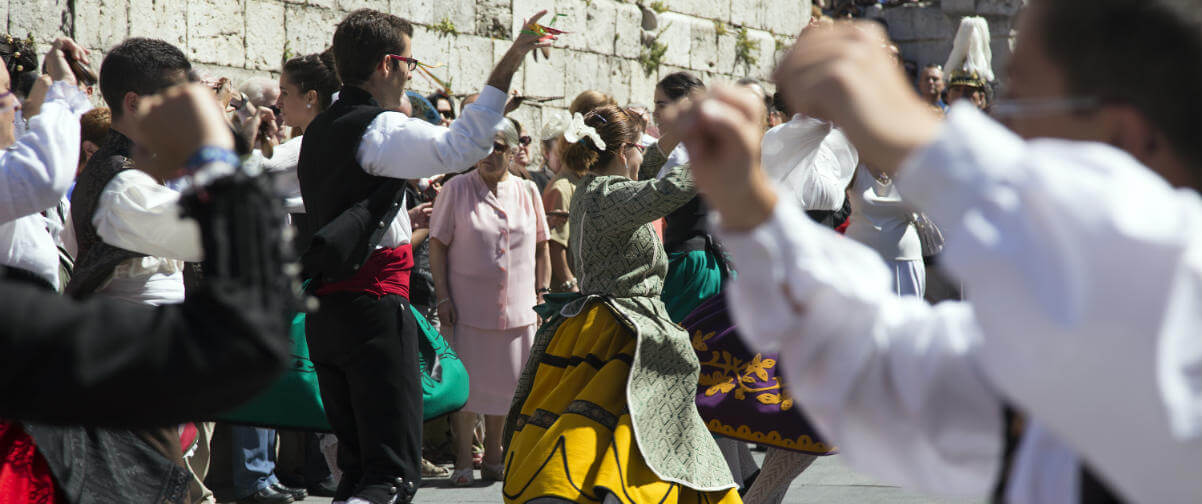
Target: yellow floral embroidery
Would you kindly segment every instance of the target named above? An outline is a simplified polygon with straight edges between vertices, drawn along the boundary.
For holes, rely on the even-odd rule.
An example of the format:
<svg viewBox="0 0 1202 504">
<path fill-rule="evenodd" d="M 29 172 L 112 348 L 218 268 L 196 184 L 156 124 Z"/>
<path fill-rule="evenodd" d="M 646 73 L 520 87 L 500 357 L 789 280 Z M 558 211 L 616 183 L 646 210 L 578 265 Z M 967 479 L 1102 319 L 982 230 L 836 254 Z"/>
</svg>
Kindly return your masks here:
<svg viewBox="0 0 1202 504">
<path fill-rule="evenodd" d="M 699 385 L 708 387 L 705 392 L 706 397 L 734 392 L 735 399 L 744 400 L 751 394 L 759 403 L 767 405 L 778 405 L 783 410 L 790 410 L 795 402 L 782 388 L 778 377 L 771 377 L 771 384 L 765 387 L 755 387 L 756 383 L 769 382 L 768 370 L 773 369 L 777 363 L 775 359 L 763 358 L 762 354 L 756 354 L 751 361 L 745 363 L 728 352 L 710 351 L 711 359 L 700 363 L 702 367 L 718 368 L 710 373 L 702 373 L 699 377 Z M 695 331 L 691 338 L 694 349 L 700 352 L 708 351 L 708 341 L 715 336 L 714 331 L 704 334 L 700 331 Z"/>
</svg>

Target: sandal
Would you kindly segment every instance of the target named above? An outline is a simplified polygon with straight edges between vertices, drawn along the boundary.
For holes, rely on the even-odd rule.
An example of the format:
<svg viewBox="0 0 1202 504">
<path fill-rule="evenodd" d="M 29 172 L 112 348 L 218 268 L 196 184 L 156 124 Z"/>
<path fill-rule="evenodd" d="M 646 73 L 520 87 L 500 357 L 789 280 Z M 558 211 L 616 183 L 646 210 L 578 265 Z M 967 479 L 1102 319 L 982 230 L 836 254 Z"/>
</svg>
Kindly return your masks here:
<svg viewBox="0 0 1202 504">
<path fill-rule="evenodd" d="M 457 470 L 453 471 L 449 479 L 451 486 L 464 487 L 473 485 L 475 481 L 472 468 L 465 469 Z"/>
<path fill-rule="evenodd" d="M 499 463 L 497 464 L 483 464 L 481 470 L 481 479 L 487 481 L 504 481 L 504 463 Z"/>
<path fill-rule="evenodd" d="M 424 458 L 422 460 L 421 472 L 423 478 L 446 478 L 452 474 L 451 469 L 439 466 Z"/>
</svg>

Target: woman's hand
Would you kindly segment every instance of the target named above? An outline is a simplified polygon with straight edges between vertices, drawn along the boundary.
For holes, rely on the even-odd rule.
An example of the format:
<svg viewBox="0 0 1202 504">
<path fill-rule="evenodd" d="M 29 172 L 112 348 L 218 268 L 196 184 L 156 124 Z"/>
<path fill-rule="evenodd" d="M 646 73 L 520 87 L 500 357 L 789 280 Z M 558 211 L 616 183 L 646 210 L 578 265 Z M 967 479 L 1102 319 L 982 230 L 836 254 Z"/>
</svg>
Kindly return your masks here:
<svg viewBox="0 0 1202 504">
<path fill-rule="evenodd" d="M 437 305 L 437 310 L 439 319 L 443 328 L 453 328 L 457 320 L 457 312 L 453 301 L 448 298 Z"/>
</svg>

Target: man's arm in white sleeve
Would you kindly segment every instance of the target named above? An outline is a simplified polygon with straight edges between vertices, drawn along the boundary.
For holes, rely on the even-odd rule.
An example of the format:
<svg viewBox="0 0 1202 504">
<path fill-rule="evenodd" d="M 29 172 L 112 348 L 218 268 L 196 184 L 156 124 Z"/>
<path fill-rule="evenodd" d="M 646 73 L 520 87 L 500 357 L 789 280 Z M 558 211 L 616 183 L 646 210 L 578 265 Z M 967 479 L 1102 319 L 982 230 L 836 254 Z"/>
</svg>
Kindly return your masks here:
<svg viewBox="0 0 1202 504">
<path fill-rule="evenodd" d="M 731 252 L 739 273 L 727 294 L 742 337 L 763 351 L 778 351 L 788 387 L 802 408 L 855 469 L 896 484 L 938 494 L 977 497 L 990 495 L 1000 466 L 1003 438 L 1001 401 L 977 372 L 974 354 L 980 342 L 970 306 L 951 302 L 933 308 L 917 298 L 899 298 L 891 291 L 891 274 L 874 251 L 812 222 L 795 206 L 782 202 L 777 204 L 772 218 L 749 233 L 724 233 L 715 225 L 723 245 Z"/>
<path fill-rule="evenodd" d="M 122 171 L 108 183 L 101 194 L 93 222 L 99 236 L 108 244 L 152 256 L 195 262 L 203 260 L 203 250 L 199 227 L 195 220 L 183 217 L 180 212 L 178 192 L 156 183 L 149 175 L 136 169 Z"/>
<path fill-rule="evenodd" d="M 435 125 L 391 111 L 382 113 L 374 119 L 367 129 L 357 151 L 356 159 L 365 171 L 374 175 L 402 179 L 426 177 L 468 169 L 491 152 L 496 132 L 504 119 L 503 112 L 507 99 L 505 92 L 487 85 L 481 92 L 477 101 L 467 106 L 449 128 Z"/>
<path fill-rule="evenodd" d="M 52 83 L 40 113 L 29 121 L 29 128 L 0 160 L 0 222 L 6 222 L 51 208 L 66 194 L 75 175 L 79 157 L 80 137 L 79 117 L 91 107 L 86 98 L 78 89 L 63 81 Z"/>
<path fill-rule="evenodd" d="M 971 107 L 956 107 L 949 113 L 947 125 L 932 144 L 911 154 L 895 177 L 901 191 L 940 226 L 946 241 L 942 260 L 971 293 L 984 340 L 980 363 L 991 384 L 1055 433 L 1133 501 L 1159 495 L 1167 502 L 1197 501 L 1202 491 L 1196 468 L 1202 467 L 1202 354 L 1196 343 L 1200 329 L 1196 315 L 1202 302 L 1202 262 L 1196 259 L 1202 246 L 1202 204 L 1194 191 L 1176 189 L 1124 152 L 1103 144 L 1048 140 L 1026 142 Z M 1157 456 L 1158 464 L 1130 455 L 1130 445 Z M 1098 414 L 1113 410 L 1116 398 L 1121 398 L 1125 414 Z M 1124 443 L 1113 443 L 1114 433 L 1123 433 Z"/>
</svg>

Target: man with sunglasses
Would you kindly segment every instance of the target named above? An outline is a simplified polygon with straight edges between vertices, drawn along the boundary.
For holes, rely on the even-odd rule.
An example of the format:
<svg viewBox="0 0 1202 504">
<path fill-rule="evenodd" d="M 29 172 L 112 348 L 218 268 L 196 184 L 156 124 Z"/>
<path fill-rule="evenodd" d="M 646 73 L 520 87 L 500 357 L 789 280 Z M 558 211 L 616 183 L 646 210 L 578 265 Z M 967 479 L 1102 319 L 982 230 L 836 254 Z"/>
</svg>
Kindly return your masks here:
<svg viewBox="0 0 1202 504">
<path fill-rule="evenodd" d="M 340 442 L 339 464 L 344 474 L 334 500 L 378 504 L 411 501 L 420 482 L 422 397 L 418 359 L 418 329 L 408 304 L 409 273 L 413 266 L 408 214 L 397 210 L 403 204 L 399 181 L 464 170 L 489 154 L 502 117 L 512 77 L 529 51 L 550 45 L 535 35 L 522 33 L 496 66 L 476 103 L 465 107 L 449 129 L 392 111 L 399 106 L 409 78 L 421 63 L 413 57 L 412 25 L 404 19 L 368 8 L 352 12 L 337 25 L 332 45 L 339 76 L 344 85 L 335 104 L 314 119 L 305 132 L 297 171 L 308 216 L 318 230 L 303 260 L 311 291 L 321 302 L 320 309 L 308 317 L 306 328 L 311 354 L 317 370 L 327 416 Z M 353 216 L 365 214 L 371 228 L 356 225 Z M 546 11 L 534 15 L 524 26 L 534 24 Z"/>
</svg>

